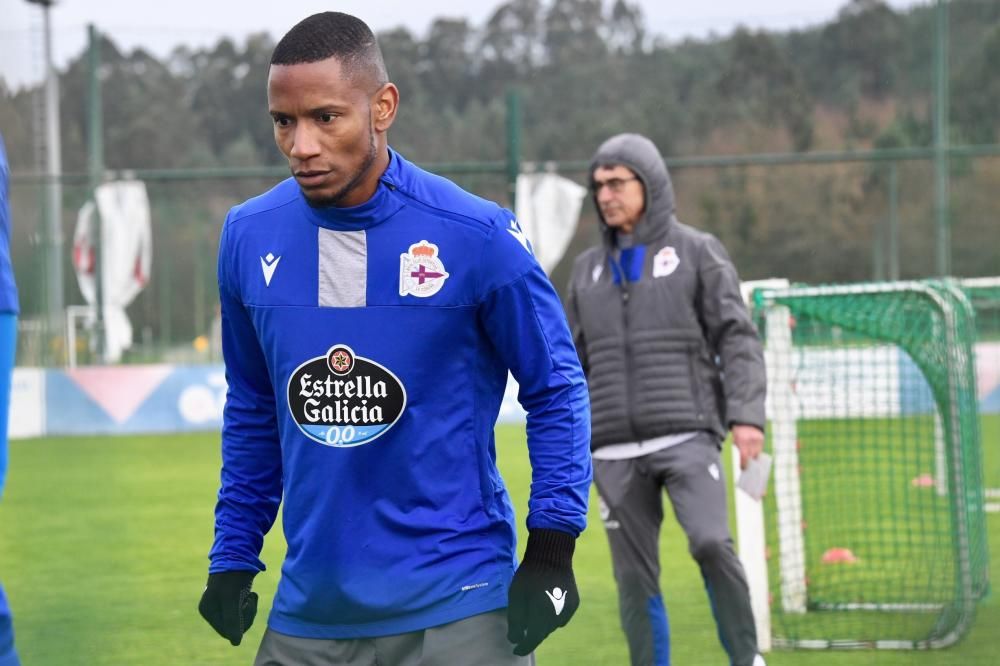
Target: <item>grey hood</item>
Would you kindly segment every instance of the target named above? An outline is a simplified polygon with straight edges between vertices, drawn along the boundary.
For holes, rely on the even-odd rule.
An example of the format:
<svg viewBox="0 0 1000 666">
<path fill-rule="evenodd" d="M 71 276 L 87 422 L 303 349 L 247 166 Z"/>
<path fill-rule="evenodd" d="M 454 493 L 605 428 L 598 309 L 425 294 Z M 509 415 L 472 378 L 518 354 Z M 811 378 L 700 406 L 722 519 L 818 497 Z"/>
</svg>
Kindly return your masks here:
<svg viewBox="0 0 1000 666">
<path fill-rule="evenodd" d="M 626 166 L 640 178 L 645 190 L 645 211 L 641 220 L 635 227 L 633 234 L 636 243 L 642 243 L 662 233 L 671 222 L 675 211 L 675 200 L 671 179 L 660 152 L 652 141 L 644 136 L 633 133 L 624 133 L 613 136 L 602 143 L 592 157 L 588 176 L 592 180 L 596 168 L 618 165 Z M 614 246 L 615 231 L 607 226 L 594 197 L 594 201 L 606 246 Z"/>
</svg>

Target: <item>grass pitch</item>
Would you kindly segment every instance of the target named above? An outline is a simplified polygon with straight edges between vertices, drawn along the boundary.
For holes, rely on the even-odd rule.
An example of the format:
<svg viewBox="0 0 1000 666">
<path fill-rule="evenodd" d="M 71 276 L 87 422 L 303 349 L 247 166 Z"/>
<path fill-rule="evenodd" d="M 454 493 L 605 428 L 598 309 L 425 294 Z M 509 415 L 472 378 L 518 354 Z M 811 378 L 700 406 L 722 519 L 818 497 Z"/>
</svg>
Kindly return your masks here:
<svg viewBox="0 0 1000 666">
<path fill-rule="evenodd" d="M 105 438 L 52 438 L 11 442 L 8 488 L 0 509 L 0 573 L 14 612 L 18 648 L 25 666 L 176 665 L 251 664 L 274 592 L 284 548 L 279 523 L 266 540 L 263 558 L 270 568 L 254 581 L 261 598 L 260 615 L 241 646 L 233 649 L 204 623 L 195 609 L 206 579 L 207 552 L 212 540 L 212 517 L 220 461 L 216 434 Z M 617 605 L 606 539 L 593 501 L 589 527 L 578 543 L 575 568 L 583 604 L 571 623 L 551 636 L 537 652 L 539 666 L 608 666 L 628 663 L 625 641 L 618 627 Z M 687 554 L 682 534 L 668 510 L 662 537 L 663 585 L 671 627 L 673 663 L 679 666 L 725 664 L 698 570 Z M 931 652 L 775 652 L 768 656 L 769 665 L 885 666 L 958 664 L 969 666 L 996 664 L 1000 648 L 1000 601 L 995 594 L 981 604 L 973 632 L 956 648 Z M 500 465 L 523 520 L 530 474 L 521 427 L 498 428 Z M 1000 513 L 989 516 L 993 572 L 1000 570 Z M 997 442 L 985 437 L 988 466 L 998 464 Z"/>
</svg>

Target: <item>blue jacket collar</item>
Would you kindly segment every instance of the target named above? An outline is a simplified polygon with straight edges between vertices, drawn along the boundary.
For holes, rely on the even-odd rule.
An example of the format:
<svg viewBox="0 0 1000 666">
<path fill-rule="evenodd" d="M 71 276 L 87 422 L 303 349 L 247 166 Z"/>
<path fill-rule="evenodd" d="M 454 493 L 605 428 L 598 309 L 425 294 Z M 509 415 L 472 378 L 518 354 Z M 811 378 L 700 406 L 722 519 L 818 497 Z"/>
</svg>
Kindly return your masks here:
<svg viewBox="0 0 1000 666">
<path fill-rule="evenodd" d="M 382 223 L 397 213 L 404 205 L 403 199 L 392 195 L 400 179 L 400 173 L 404 167 L 401 164 L 402 158 L 389 147 L 390 163 L 380 178 L 376 191 L 368 201 L 353 207 L 314 207 L 309 205 L 300 190 L 298 194 L 299 205 L 311 222 L 325 228 L 341 231 L 352 231 L 366 229 Z"/>
</svg>

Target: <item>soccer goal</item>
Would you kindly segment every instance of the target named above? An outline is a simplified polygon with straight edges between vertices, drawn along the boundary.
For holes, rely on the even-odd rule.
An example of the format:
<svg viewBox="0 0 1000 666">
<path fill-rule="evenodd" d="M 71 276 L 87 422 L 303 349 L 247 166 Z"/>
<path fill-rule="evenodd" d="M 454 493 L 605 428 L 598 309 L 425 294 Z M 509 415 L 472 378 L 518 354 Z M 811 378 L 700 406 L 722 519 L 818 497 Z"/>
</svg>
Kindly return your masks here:
<svg viewBox="0 0 1000 666">
<path fill-rule="evenodd" d="M 977 337 L 976 352 L 978 373 L 977 378 L 981 407 L 981 425 L 984 453 L 984 475 L 986 506 L 987 512 L 1000 512 L 1000 277 L 961 279 L 958 284 L 970 301 L 975 312 Z"/>
<path fill-rule="evenodd" d="M 962 289 L 952 283 L 902 282 L 830 287 L 756 289 L 752 295 L 754 315 L 764 340 L 768 375 L 768 446 L 774 458 L 772 490 L 757 507 L 766 539 L 754 546 L 753 514 L 737 491 L 737 517 L 741 556 L 748 570 L 758 623 L 776 647 L 917 649 L 943 647 L 955 643 L 971 627 L 977 602 L 988 588 L 988 556 L 984 516 L 979 419 L 975 375 L 973 310 Z"/>
</svg>

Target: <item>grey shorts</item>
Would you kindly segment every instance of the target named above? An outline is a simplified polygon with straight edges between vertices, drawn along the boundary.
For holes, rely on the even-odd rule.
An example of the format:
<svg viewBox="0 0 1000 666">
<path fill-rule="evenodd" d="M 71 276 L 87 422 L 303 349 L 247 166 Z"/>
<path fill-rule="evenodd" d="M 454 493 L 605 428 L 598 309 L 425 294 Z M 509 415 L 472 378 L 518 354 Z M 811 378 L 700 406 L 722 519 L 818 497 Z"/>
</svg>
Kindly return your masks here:
<svg viewBox="0 0 1000 666">
<path fill-rule="evenodd" d="M 288 636 L 267 628 L 253 666 L 474 666 L 534 666 L 534 656 L 520 657 L 513 654 L 513 646 L 506 638 L 507 628 L 506 609 L 500 609 L 440 626 L 403 634 L 367 639 L 313 639 Z"/>
</svg>

